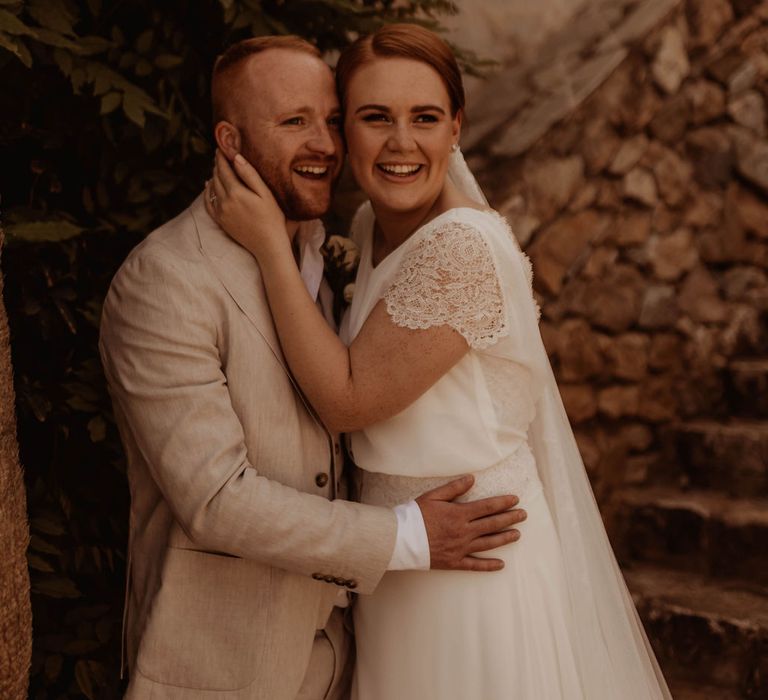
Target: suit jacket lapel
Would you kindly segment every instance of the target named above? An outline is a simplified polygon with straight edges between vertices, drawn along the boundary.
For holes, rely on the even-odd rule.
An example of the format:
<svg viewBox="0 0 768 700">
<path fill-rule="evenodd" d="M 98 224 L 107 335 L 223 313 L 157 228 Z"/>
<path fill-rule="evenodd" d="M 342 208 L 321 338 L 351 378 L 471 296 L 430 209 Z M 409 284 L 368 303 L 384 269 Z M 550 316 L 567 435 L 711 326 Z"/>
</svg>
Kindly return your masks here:
<svg viewBox="0 0 768 700">
<path fill-rule="evenodd" d="M 250 253 L 230 238 L 211 218 L 206 211 L 203 198 L 201 194 L 191 205 L 190 209 L 197 231 L 201 250 L 210 263 L 216 275 L 231 297 L 258 331 L 286 372 L 290 373 L 284 359 L 269 308 L 258 264 Z"/>
</svg>

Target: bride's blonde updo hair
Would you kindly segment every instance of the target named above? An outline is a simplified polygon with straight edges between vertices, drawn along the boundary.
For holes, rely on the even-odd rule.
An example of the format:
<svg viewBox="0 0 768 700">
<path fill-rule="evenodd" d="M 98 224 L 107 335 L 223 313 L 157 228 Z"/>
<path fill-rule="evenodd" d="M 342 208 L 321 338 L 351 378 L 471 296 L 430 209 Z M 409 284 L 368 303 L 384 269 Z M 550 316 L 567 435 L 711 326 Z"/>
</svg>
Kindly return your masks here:
<svg viewBox="0 0 768 700">
<path fill-rule="evenodd" d="M 450 99 L 452 116 L 465 106 L 465 97 L 461 73 L 452 51 L 446 42 L 434 33 L 418 25 L 412 24 L 401 23 L 383 26 L 373 33 L 358 39 L 341 53 L 336 69 L 336 81 L 342 108 L 344 107 L 348 88 L 351 78 L 358 69 L 378 58 L 403 58 L 422 62 L 434 68 L 446 87 Z"/>
</svg>

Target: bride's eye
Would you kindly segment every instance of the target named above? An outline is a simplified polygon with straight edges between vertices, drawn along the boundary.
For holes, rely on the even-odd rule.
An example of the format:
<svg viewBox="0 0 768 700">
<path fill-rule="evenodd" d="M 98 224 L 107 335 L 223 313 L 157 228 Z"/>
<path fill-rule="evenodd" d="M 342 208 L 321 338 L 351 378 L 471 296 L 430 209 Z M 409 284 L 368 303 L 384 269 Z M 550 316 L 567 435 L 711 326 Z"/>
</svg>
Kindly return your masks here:
<svg viewBox="0 0 768 700">
<path fill-rule="evenodd" d="M 423 113 L 418 115 L 415 119 L 416 123 L 435 123 L 439 120 L 436 115 L 432 114 Z"/>
<path fill-rule="evenodd" d="M 368 113 L 363 116 L 363 121 L 368 122 L 386 122 L 390 120 L 387 114 L 381 113 Z"/>
</svg>

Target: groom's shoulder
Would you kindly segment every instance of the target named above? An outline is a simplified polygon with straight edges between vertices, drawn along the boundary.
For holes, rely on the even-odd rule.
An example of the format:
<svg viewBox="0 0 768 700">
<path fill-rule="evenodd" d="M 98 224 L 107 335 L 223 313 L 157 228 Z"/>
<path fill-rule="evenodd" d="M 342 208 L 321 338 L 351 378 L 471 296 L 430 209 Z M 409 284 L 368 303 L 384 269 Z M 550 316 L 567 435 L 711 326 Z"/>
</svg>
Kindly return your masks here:
<svg viewBox="0 0 768 700">
<path fill-rule="evenodd" d="M 152 231 L 138 244 L 130 252 L 116 273 L 115 280 L 126 275 L 137 268 L 167 269 L 168 271 L 195 268 L 203 263 L 194 213 L 195 201 L 175 217 Z"/>
<path fill-rule="evenodd" d="M 199 243 L 193 210 L 194 205 L 190 205 L 173 218 L 152 231 L 128 255 L 126 262 L 136 257 L 153 257 L 178 263 L 189 262 L 197 262 L 201 260 Z"/>
</svg>

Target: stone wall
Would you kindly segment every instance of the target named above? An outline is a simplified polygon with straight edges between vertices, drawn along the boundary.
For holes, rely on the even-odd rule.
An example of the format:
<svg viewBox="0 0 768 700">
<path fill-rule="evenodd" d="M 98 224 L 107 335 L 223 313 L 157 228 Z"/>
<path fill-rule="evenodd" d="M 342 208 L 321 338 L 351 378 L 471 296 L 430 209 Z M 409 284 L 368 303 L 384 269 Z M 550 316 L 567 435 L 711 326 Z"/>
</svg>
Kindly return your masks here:
<svg viewBox="0 0 768 700">
<path fill-rule="evenodd" d="M 670 466 L 665 448 L 667 426 L 700 416 L 725 416 L 729 412 L 724 369 L 736 358 L 766 351 L 764 315 L 768 312 L 768 150 L 766 108 L 768 97 L 768 4 L 746 0 L 614 0 L 611 33 L 593 36 L 585 22 L 581 40 L 571 31 L 537 65 L 520 68 L 489 87 L 487 108 L 468 141 L 470 159 L 494 205 L 506 215 L 534 264 L 536 292 L 543 311 L 541 328 L 585 462 L 601 501 L 621 485 L 671 481 L 685 487 L 688 476 Z M 570 103 L 552 97 L 570 93 Z"/>
</svg>

